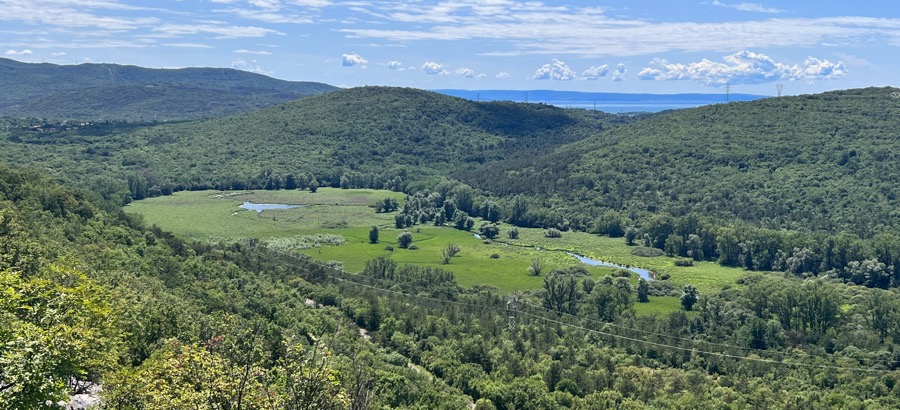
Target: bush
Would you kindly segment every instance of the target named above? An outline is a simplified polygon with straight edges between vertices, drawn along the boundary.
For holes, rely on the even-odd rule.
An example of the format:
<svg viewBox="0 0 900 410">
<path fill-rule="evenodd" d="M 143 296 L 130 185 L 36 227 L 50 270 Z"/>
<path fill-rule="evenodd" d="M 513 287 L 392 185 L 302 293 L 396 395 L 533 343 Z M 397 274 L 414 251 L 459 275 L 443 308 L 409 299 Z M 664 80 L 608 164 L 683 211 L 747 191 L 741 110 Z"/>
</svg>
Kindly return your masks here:
<svg viewBox="0 0 900 410">
<path fill-rule="evenodd" d="M 681 258 L 677 258 L 674 262 L 675 266 L 684 267 L 688 267 L 693 266 L 693 260 L 691 259 Z"/>
<path fill-rule="evenodd" d="M 401 248 L 408 248 L 413 241 L 413 237 L 411 233 L 407 231 L 403 233 L 398 236 L 398 243 Z"/>
<path fill-rule="evenodd" d="M 663 251 L 657 248 L 640 246 L 635 248 L 631 251 L 632 255 L 644 257 L 654 257 L 661 256 L 665 253 Z"/>
<path fill-rule="evenodd" d="M 410 245 L 406 248 L 409 250 L 418 250 L 419 248 L 418 246 L 413 244 L 414 245 Z"/>
<path fill-rule="evenodd" d="M 518 239 L 519 235 L 519 231 L 518 231 L 517 227 L 513 227 L 506 233 L 508 233 L 508 237 L 511 239 Z"/>
<path fill-rule="evenodd" d="M 660 275 L 659 279 L 662 280 L 667 280 L 671 277 L 669 273 L 664 273 Z"/>
<path fill-rule="evenodd" d="M 394 250 L 393 246 L 389 245 L 385 247 L 385 250 L 388 251 L 393 252 Z"/>
<path fill-rule="evenodd" d="M 545 232 L 544 236 L 550 238 L 561 238 L 563 233 L 559 230 L 555 228 L 550 228 L 545 231 Z"/>
<path fill-rule="evenodd" d="M 493 254 L 489 256 L 491 257 L 489 258 L 494 259 L 499 259 L 500 257 L 500 255 L 496 253 Z"/>
</svg>

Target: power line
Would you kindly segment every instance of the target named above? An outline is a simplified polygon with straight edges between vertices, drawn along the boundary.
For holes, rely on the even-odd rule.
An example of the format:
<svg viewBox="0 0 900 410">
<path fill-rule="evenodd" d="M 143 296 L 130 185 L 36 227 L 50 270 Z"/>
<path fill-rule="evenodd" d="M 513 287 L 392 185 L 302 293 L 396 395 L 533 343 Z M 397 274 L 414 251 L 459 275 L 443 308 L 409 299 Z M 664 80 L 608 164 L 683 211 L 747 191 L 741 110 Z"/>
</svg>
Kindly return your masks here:
<svg viewBox="0 0 900 410">
<path fill-rule="evenodd" d="M 699 349 L 692 347 L 677 346 L 593 329 L 534 314 L 517 308 L 516 313 L 547 322 L 618 339 L 651 346 L 689 352 L 703 355 L 773 364 L 780 364 L 798 367 L 815 368 L 861 372 L 878 372 L 883 373 L 892 371 L 885 369 L 865 368 L 794 362 L 789 362 L 759 357 L 752 357 Z M 444 299 L 418 295 L 414 295 L 399 291 L 381 288 L 377 286 L 362 283 L 343 278 L 326 271 L 325 274 L 340 282 L 346 282 L 370 289 L 410 298 L 449 304 L 475 309 L 484 310 L 484 306 L 477 305 Z M 336 271 L 334 268 L 312 260 L 305 260 L 304 263 L 320 266 L 329 270 Z M 266 248 L 271 252 L 294 259 L 294 256 Z M 692 339 L 681 339 L 692 343 L 703 342 Z M 807 357 L 828 359 L 824 356 L 808 355 Z M 542 308 L 536 308 L 549 313 L 557 313 L 550 310 Z M 568 315 L 576 319 L 584 320 L 584 318 L 572 315 Z M 764 351 L 770 353 L 780 353 L 782 352 Z M 295 269 L 300 267 L 294 264 Z M 534 305 L 528 304 L 528 306 L 535 307 Z M 631 329 L 639 332 L 639 329 Z"/>
</svg>

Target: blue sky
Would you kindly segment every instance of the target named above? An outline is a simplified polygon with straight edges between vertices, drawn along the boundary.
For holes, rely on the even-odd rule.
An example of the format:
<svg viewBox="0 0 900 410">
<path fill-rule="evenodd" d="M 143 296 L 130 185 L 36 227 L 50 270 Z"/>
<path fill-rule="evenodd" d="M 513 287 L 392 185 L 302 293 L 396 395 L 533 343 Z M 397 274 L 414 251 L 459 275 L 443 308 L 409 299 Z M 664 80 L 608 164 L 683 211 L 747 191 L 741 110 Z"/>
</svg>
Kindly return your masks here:
<svg viewBox="0 0 900 410">
<path fill-rule="evenodd" d="M 128 64 L 160 68 L 199 66 L 239 68 L 289 80 L 319 81 L 339 86 L 392 85 L 422 88 L 507 89 L 546 89 L 603 92 L 695 92 L 724 93 L 726 86 L 734 93 L 776 94 L 776 84 L 783 84 L 786 95 L 871 86 L 897 86 L 900 69 L 900 5 L 892 1 L 753 1 L 725 0 L 697 1 L 544 1 L 474 0 L 452 1 L 408 0 L 383 1 L 297 0 L 0 0 L 0 56 L 22 61 L 73 64 L 87 62 Z"/>
</svg>

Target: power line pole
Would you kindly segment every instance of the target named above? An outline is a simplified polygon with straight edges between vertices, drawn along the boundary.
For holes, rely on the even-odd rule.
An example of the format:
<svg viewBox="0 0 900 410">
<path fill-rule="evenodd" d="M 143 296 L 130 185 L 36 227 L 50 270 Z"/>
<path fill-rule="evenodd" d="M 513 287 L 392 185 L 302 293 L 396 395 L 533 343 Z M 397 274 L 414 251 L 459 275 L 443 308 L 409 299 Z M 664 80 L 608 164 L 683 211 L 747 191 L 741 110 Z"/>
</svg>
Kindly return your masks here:
<svg viewBox="0 0 900 410">
<path fill-rule="evenodd" d="M 508 312 L 508 318 L 509 320 L 508 325 L 508 329 L 510 333 L 515 333 L 517 325 L 516 318 L 516 312 L 518 300 L 518 294 L 512 294 L 509 299 L 507 304 Z"/>
<path fill-rule="evenodd" d="M 726 102 L 730 102 L 730 83 L 726 83 Z"/>
<path fill-rule="evenodd" d="M 782 84 L 777 84 L 777 97 L 781 97 L 783 88 L 785 86 Z"/>
</svg>

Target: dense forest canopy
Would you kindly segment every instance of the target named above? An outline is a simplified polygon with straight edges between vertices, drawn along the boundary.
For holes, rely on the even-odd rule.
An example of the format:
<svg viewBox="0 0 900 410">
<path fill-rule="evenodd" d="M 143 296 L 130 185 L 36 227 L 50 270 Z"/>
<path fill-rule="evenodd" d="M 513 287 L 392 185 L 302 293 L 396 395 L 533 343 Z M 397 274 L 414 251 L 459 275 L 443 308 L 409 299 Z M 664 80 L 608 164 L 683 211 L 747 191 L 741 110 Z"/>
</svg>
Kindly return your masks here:
<svg viewBox="0 0 900 410">
<path fill-rule="evenodd" d="M 101 385 L 104 407 L 132 409 L 208 408 L 435 409 L 676 408 L 900 408 L 900 298 L 900 239 L 890 232 L 897 224 L 896 97 L 894 89 L 864 89 L 718 105 L 638 118 L 505 102 L 481 103 L 410 89 L 367 87 L 334 92 L 236 116 L 170 124 L 6 118 L 0 122 L 3 161 L 32 169 L 0 167 L 0 363 L 0 408 L 52 408 L 70 395 Z M 120 211 L 127 201 L 189 189 L 310 189 L 320 186 L 388 188 L 409 193 L 403 205 L 387 200 L 377 211 L 395 213 L 399 229 L 427 222 L 471 230 L 479 217 L 486 236 L 495 222 L 544 227 L 549 239 L 574 229 L 623 238 L 651 257 L 655 247 L 678 263 L 707 260 L 748 269 L 734 284 L 705 295 L 692 285 L 667 289 L 664 278 L 632 286 L 626 276 L 591 278 L 578 268 L 543 271 L 535 259 L 529 273 L 542 279 L 542 288 L 508 296 L 489 286 L 459 287 L 452 273 L 438 267 L 399 264 L 387 256 L 367 261 L 359 274 L 254 240 L 213 243 L 186 241 Z M 634 305 L 673 292 L 680 295 L 680 308 L 667 314 L 637 314 Z M 377 247 L 378 230 L 368 240 Z"/>
<path fill-rule="evenodd" d="M 25 63 L 0 57 L 0 116 L 35 117 L 58 120 L 169 121 L 213 117 L 251 111 L 308 96 L 334 91 L 336 87 L 320 83 L 284 81 L 240 70 L 215 68 L 154 69 L 113 64 L 91 64 L 65 65 Z"/>
</svg>

